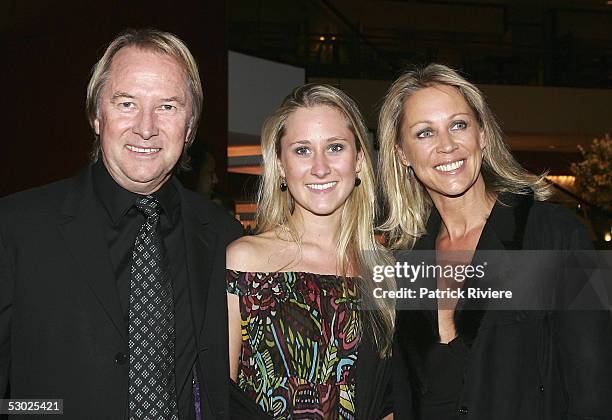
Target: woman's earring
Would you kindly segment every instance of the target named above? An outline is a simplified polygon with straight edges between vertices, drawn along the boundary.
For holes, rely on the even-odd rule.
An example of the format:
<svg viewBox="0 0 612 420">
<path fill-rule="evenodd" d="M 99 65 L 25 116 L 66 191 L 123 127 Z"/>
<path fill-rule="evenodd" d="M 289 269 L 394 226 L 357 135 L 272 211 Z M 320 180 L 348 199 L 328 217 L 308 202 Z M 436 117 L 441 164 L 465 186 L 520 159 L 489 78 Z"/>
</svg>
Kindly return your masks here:
<svg viewBox="0 0 612 420">
<path fill-rule="evenodd" d="M 280 190 L 283 192 L 285 192 L 287 190 L 287 186 L 285 178 L 281 178 L 280 186 Z"/>
<path fill-rule="evenodd" d="M 408 165 L 407 168 L 407 173 L 409 177 L 414 175 L 414 172 L 412 166 Z"/>
<path fill-rule="evenodd" d="M 355 187 L 359 187 L 357 186 L 361 185 L 361 179 L 358 177 L 356 177 L 354 183 Z"/>
</svg>

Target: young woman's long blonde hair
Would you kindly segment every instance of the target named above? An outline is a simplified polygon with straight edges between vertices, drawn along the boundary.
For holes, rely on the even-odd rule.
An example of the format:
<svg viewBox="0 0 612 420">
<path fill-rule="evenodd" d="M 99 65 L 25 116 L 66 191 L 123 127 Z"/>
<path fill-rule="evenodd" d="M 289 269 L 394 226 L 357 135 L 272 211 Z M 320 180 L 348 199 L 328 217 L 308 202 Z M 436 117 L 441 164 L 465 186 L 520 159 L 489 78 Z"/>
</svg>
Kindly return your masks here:
<svg viewBox="0 0 612 420">
<path fill-rule="evenodd" d="M 301 246 L 300 234 L 291 217 L 295 205 L 289 191 L 280 190 L 281 176 L 278 160 L 281 154 L 281 140 L 285 132 L 285 124 L 289 116 L 298 109 L 319 106 L 328 106 L 341 112 L 354 136 L 357 150 L 363 152 L 363 160 L 361 170 L 358 175 L 361 181 L 360 185 L 354 188 L 342 208 L 339 236 L 337 246 L 337 264 L 339 273 L 346 276 L 349 272 L 362 274 L 359 286 L 364 307 L 371 310 L 364 311 L 364 324 L 370 326 L 381 356 L 388 354 L 391 347 L 395 318 L 393 301 L 385 299 L 373 299 L 373 291 L 376 286 L 386 290 L 395 289 L 394 279 L 379 283 L 374 283 L 372 274 L 375 266 L 390 263 L 389 255 L 375 239 L 373 226 L 376 215 L 375 184 L 373 167 L 367 145 L 366 127 L 358 107 L 350 97 L 340 90 L 331 86 L 319 84 L 307 84 L 295 89 L 282 103 L 273 115 L 267 119 L 263 126 L 261 139 L 263 162 L 263 172 L 258 195 L 258 207 L 256 215 L 257 233 L 274 231 Z"/>
<path fill-rule="evenodd" d="M 402 163 L 396 150 L 402 140 L 401 130 L 406 99 L 419 90 L 436 85 L 452 86 L 458 90 L 472 110 L 480 127 L 483 131 L 486 145 L 483 151 L 481 171 L 487 191 L 491 193 L 508 192 L 519 194 L 533 193 L 536 200 L 545 200 L 551 194 L 543 175 L 535 175 L 528 172 L 514 159 L 504 140 L 502 131 L 484 97 L 480 90 L 449 67 L 438 64 L 431 64 L 425 67 L 406 72 L 393 83 L 386 94 L 379 117 L 378 138 L 380 143 L 379 166 L 379 179 L 385 202 L 386 219 L 380 228 L 388 234 L 388 246 L 394 249 L 411 248 L 417 239 L 425 233 L 426 223 L 431 211 L 432 203 L 428 193 L 411 170 Z"/>
</svg>

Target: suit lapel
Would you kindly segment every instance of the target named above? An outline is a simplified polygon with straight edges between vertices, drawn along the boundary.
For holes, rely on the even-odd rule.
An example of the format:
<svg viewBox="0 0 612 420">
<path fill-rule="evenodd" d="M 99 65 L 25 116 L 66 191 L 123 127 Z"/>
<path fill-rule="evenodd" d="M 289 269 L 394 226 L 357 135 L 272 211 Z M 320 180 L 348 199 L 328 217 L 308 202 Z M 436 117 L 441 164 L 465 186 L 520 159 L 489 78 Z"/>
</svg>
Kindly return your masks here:
<svg viewBox="0 0 612 420">
<path fill-rule="evenodd" d="M 111 265 L 108 249 L 98 215 L 99 210 L 96 205 L 96 198 L 93 192 L 90 166 L 76 178 L 75 188 L 69 192 L 64 203 L 59 223 L 59 228 L 73 257 L 80 272 L 80 277 L 85 280 L 122 338 L 127 342 L 127 328 L 122 316 L 115 278 Z"/>
<path fill-rule="evenodd" d="M 209 220 L 203 209 L 198 210 L 189 199 L 179 181 L 173 180 L 181 196 L 181 208 L 184 224 L 183 222 L 187 266 L 192 313 L 195 326 L 196 338 L 198 342 L 204 323 L 208 290 L 212 267 L 216 257 L 215 253 L 217 240 L 209 225 Z"/>
<path fill-rule="evenodd" d="M 478 242 L 471 264 L 476 265 L 481 263 L 479 251 L 504 250 L 509 241 L 523 240 L 516 237 L 515 218 L 519 217 L 526 221 L 525 208 L 521 207 L 523 213 L 517 214 L 514 204 L 514 196 L 509 194 L 501 194 L 493 208 L 488 218 Z M 454 316 L 457 332 L 469 347 L 476 338 L 486 312 L 480 306 L 482 302 L 463 298 L 458 301 Z M 421 238 L 415 246 L 415 250 L 435 250 L 435 241 L 442 222 L 440 215 L 433 207 L 426 228 L 427 234 Z M 424 328 L 418 329 L 420 337 L 419 342 L 428 346 L 434 341 L 439 340 L 437 329 L 438 323 L 436 311 L 423 311 L 421 325 L 425 327 L 423 320 L 428 319 L 434 334 L 428 334 Z M 477 281 L 472 278 L 467 280 L 463 288 L 478 287 Z M 489 267 L 487 275 L 496 275 L 491 271 L 493 267 Z"/>
<path fill-rule="evenodd" d="M 507 193 L 501 193 L 498 198 L 488 218 L 480 238 L 471 265 L 483 264 L 487 259 L 487 252 L 490 257 L 492 251 L 498 251 L 494 257 L 495 262 L 488 261 L 487 276 L 494 281 L 497 276 L 509 267 L 508 262 L 505 257 L 503 251 L 508 250 L 520 250 L 523 246 L 523 237 L 530 209 L 533 203 L 533 194 L 519 195 Z M 467 344 L 471 345 L 476 338 L 486 312 L 482 307 L 484 302 L 465 299 L 458 301 L 455 319 L 458 334 L 462 336 Z M 466 281 L 465 287 L 478 287 L 480 282 L 475 277 Z"/>
<path fill-rule="evenodd" d="M 427 391 L 428 387 L 423 367 L 425 354 L 439 339 L 436 311 L 431 307 L 430 303 L 417 298 L 412 304 L 417 306 L 412 310 L 404 310 L 396 312 L 396 341 L 398 345 L 400 354 L 404 360 L 407 368 L 411 386 L 418 396 Z M 426 233 L 417 242 L 413 248 L 404 252 L 399 252 L 395 254 L 398 261 L 405 262 L 415 265 L 423 263 L 430 265 L 435 264 L 435 240 L 442 220 L 434 207 L 427 222 Z M 414 283 L 409 283 L 418 291 L 422 286 L 432 290 L 436 289 L 436 278 L 417 278 Z"/>
<path fill-rule="evenodd" d="M 486 312 L 483 308 L 483 301 L 463 298 L 458 301 L 454 317 L 457 333 L 463 340 L 466 345 L 471 346 L 476 338 Z M 470 264 L 474 266 L 482 264 L 480 251 L 487 250 L 501 250 L 503 247 L 496 234 L 493 225 L 495 218 L 495 210 L 496 204 L 489 217 L 483 229 Z M 464 290 L 481 286 L 480 282 L 475 278 L 469 278 L 465 281 Z M 496 274 L 492 272 L 495 268 L 495 265 L 488 262 L 486 274 L 490 278 Z"/>
<path fill-rule="evenodd" d="M 409 371 L 411 386 L 418 396 L 428 391 L 427 379 L 423 369 L 425 361 L 425 356 L 430 347 L 439 340 L 437 313 L 433 310 L 417 310 L 413 311 L 397 311 L 396 338 L 401 356 L 406 360 Z M 475 252 L 472 264 L 480 264 L 479 251 L 490 250 L 518 249 L 522 246 L 524 230 L 533 198 L 528 196 L 517 196 L 509 194 L 500 194 L 483 230 Z M 458 334 L 467 346 L 471 346 L 476 338 L 487 312 L 474 306 L 474 302 L 466 299 L 459 301 L 455 313 L 455 321 Z M 429 250 L 435 251 L 435 240 L 441 224 L 441 219 L 437 210 L 433 207 L 427 226 L 427 233 L 415 244 L 414 251 Z M 475 286 L 474 282 L 468 281 L 465 286 Z"/>
</svg>

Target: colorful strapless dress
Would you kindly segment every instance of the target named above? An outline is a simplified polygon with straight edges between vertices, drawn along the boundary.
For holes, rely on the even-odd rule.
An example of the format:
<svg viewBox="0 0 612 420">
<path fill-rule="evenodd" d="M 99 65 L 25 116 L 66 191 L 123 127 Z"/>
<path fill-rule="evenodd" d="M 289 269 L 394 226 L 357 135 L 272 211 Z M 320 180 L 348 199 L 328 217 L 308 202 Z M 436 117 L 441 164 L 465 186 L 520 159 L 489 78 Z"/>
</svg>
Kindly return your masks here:
<svg viewBox="0 0 612 420">
<path fill-rule="evenodd" d="M 227 270 L 227 291 L 238 296 L 240 300 L 242 343 L 238 379 L 238 386 L 266 413 L 276 419 L 355 419 L 355 365 L 362 336 L 362 324 L 359 311 L 360 301 L 356 278 L 298 272 L 277 272 L 273 273 L 243 272 Z"/>
</svg>

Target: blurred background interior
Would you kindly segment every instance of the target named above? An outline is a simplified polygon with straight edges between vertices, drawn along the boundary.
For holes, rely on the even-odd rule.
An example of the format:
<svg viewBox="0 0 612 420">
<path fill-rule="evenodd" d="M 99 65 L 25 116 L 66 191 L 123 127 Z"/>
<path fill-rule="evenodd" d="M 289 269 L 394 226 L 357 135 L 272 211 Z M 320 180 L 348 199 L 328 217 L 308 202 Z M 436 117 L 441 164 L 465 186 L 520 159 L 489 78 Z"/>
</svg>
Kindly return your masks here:
<svg viewBox="0 0 612 420">
<path fill-rule="evenodd" d="M 5 99 L 2 116 L 0 196 L 73 175 L 87 162 L 93 136 L 85 118 L 85 90 L 91 69 L 108 42 L 125 27 L 154 27 L 175 33 L 186 41 L 198 61 L 204 82 L 205 105 L 197 140 L 192 149 L 194 171 L 180 175 L 187 185 L 224 206 L 252 229 L 260 161 L 259 134 L 262 122 L 294 87 L 305 82 L 326 82 L 346 90 L 359 104 L 370 130 L 372 151 L 376 153 L 377 114 L 383 96 L 391 81 L 410 65 L 440 62 L 458 69 L 483 90 L 502 125 L 513 153 L 526 168 L 537 173 L 547 170 L 555 191 L 554 200 L 571 208 L 588 225 L 597 248 L 612 249 L 612 130 L 612 0 L 470 0 L 454 1 L 354 0 L 231 0 L 170 2 L 109 0 L 102 2 L 4 0 L 0 5 L 0 41 L 4 64 L 1 69 Z"/>
</svg>

